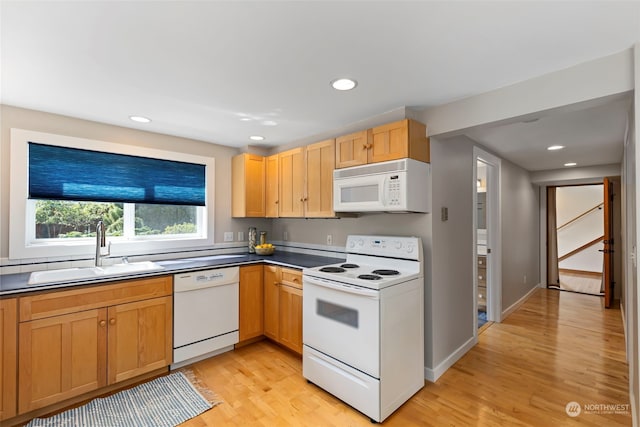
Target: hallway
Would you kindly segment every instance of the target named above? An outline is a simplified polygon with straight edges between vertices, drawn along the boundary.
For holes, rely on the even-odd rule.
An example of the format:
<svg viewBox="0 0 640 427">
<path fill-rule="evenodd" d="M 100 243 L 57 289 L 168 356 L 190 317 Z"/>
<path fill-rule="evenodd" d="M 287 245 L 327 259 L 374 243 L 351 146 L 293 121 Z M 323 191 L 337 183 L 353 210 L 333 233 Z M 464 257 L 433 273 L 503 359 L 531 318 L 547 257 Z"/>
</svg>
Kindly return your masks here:
<svg viewBox="0 0 640 427">
<path fill-rule="evenodd" d="M 408 402 L 384 422 L 389 426 L 489 426 L 494 425 L 545 426 L 577 423 L 593 426 L 631 426 L 628 389 L 628 368 L 625 361 L 624 338 L 619 309 L 601 309 L 601 298 L 585 295 L 539 288 L 528 301 L 501 323 L 491 325 L 479 337 L 479 343 L 451 368 L 435 383 L 429 383 Z M 186 426 L 242 425 L 329 426 L 336 425 L 371 426 L 368 419 L 315 386 L 307 383 L 301 375 L 301 363 L 299 357 L 266 340 L 192 365 L 196 375 L 224 400 L 223 404 L 187 422 Z M 582 411 L 574 420 L 567 415 L 565 408 L 572 401 L 579 403 Z M 616 405 L 621 414 L 610 413 L 601 405 Z"/>
</svg>

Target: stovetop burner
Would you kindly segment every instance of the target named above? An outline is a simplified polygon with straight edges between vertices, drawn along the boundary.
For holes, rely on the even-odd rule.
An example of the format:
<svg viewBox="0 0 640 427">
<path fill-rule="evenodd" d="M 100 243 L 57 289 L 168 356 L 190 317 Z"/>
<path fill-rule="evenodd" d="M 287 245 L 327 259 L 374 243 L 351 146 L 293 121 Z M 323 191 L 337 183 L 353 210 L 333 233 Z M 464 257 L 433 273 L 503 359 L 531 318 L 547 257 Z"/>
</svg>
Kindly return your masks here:
<svg viewBox="0 0 640 427">
<path fill-rule="evenodd" d="M 371 272 L 374 274 L 385 276 L 393 276 L 398 275 L 401 273 L 400 272 L 396 270 L 386 269 L 378 269 Z"/>
<path fill-rule="evenodd" d="M 364 274 L 357 276 L 358 279 L 369 280 L 378 280 L 382 279 L 382 277 L 377 275 L 371 274 Z"/>
<path fill-rule="evenodd" d="M 347 269 L 359 268 L 360 266 L 356 264 L 350 263 L 344 263 L 346 264 L 342 264 L 340 267 Z"/>
<path fill-rule="evenodd" d="M 341 273 L 346 271 L 344 268 L 332 266 L 329 266 L 321 268 L 320 269 L 319 271 L 323 272 L 332 273 Z"/>
</svg>

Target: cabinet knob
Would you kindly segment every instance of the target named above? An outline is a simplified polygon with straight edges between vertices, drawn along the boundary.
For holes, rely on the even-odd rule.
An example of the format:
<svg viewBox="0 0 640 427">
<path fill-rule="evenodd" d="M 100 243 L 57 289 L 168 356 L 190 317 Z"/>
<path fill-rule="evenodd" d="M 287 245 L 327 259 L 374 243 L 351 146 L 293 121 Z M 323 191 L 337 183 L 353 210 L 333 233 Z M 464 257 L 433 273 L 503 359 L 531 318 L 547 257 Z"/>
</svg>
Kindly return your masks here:
<svg viewBox="0 0 640 427">
<path fill-rule="evenodd" d="M 106 326 L 106 322 L 105 320 L 101 320 L 99 323 L 100 328 L 101 327 L 105 327 Z"/>
<path fill-rule="evenodd" d="M 114 325 L 116 323 L 116 319 L 115 318 L 111 318 L 109 321 L 110 326 L 111 325 Z"/>
<path fill-rule="evenodd" d="M 277 204 L 280 202 L 277 200 L 273 203 Z"/>
<path fill-rule="evenodd" d="M 479 280 L 482 280 L 483 278 L 482 274 L 481 276 L 480 274 L 478 277 Z"/>
</svg>

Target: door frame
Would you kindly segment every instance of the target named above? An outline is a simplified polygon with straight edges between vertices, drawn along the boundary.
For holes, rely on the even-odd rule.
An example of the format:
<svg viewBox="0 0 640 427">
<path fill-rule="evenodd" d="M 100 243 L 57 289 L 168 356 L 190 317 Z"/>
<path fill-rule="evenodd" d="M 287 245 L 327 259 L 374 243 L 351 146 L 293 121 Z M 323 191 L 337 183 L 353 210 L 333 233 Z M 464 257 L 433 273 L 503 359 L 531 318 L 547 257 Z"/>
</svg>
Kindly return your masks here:
<svg viewBox="0 0 640 427">
<path fill-rule="evenodd" d="M 485 163 L 487 167 L 487 198 L 486 202 L 487 210 L 487 246 L 491 251 L 487 256 L 487 321 L 501 322 L 502 318 L 502 250 L 501 227 L 502 223 L 501 206 L 501 159 L 489 153 L 478 147 L 473 146 L 473 173 L 472 188 L 473 200 L 472 227 L 473 257 L 472 261 L 474 275 L 473 280 L 474 300 L 473 304 L 474 310 L 474 336 L 477 336 L 477 309 L 478 281 L 477 258 L 478 254 L 477 245 L 477 227 L 478 221 L 477 208 L 477 184 L 478 170 L 477 165 L 478 161 Z"/>
</svg>

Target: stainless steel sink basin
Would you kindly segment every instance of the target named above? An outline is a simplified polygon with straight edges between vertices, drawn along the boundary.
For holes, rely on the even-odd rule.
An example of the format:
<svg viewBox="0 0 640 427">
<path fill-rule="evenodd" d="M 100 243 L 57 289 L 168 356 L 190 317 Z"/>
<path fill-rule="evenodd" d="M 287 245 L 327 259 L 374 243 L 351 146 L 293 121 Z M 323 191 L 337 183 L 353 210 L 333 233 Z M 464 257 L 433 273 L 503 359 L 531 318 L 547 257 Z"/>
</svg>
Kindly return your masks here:
<svg viewBox="0 0 640 427">
<path fill-rule="evenodd" d="M 31 273 L 28 283 L 28 285 L 57 282 L 64 282 L 74 280 L 89 278 L 114 276 L 141 272 L 157 270 L 163 269 L 163 267 L 151 261 L 117 264 L 109 266 L 98 267 L 76 268 L 41 271 Z"/>
</svg>

